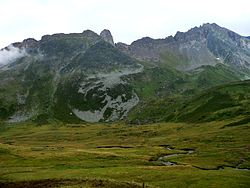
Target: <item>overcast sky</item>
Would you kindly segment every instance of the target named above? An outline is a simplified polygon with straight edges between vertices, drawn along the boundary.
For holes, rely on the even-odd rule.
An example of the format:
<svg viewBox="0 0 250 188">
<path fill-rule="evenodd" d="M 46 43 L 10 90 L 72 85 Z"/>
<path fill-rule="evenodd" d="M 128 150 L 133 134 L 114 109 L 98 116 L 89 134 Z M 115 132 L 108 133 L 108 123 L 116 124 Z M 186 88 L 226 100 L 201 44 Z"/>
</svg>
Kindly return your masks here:
<svg viewBox="0 0 250 188">
<path fill-rule="evenodd" d="M 26 38 L 33 38 L 40 40 L 41 36 L 47 34 L 60 33 L 81 32 L 84 30 L 89 29 L 99 33 L 105 28 L 109 29 L 112 32 L 115 42 L 121 42 L 130 43 L 135 40 L 147 36 L 154 38 L 164 38 L 170 35 L 174 35 L 178 31 L 186 31 L 195 26 L 199 26 L 205 23 L 211 23 L 215 22 L 221 26 L 228 28 L 242 35 L 250 35 L 250 0 L 171 0 L 0 0 L 0 49 L 14 42 L 21 41 Z"/>
</svg>

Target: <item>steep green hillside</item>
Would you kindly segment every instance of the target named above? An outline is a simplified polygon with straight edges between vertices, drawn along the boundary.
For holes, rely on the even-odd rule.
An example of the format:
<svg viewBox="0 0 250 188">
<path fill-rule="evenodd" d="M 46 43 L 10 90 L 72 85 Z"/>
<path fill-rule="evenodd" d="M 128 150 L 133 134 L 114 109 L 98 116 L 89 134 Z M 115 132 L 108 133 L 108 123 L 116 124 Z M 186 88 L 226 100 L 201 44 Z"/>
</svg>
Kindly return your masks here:
<svg viewBox="0 0 250 188">
<path fill-rule="evenodd" d="M 232 118 L 239 116 L 250 116 L 250 81 L 244 81 L 242 82 L 229 84 L 221 86 L 216 87 L 208 90 L 197 96 L 192 99 L 184 104 L 181 109 L 177 113 L 176 119 L 180 121 L 185 121 L 192 122 L 203 121 L 220 120 Z"/>
<path fill-rule="evenodd" d="M 133 110 L 128 118 L 130 122 L 137 123 L 144 123 L 162 121 L 171 121 L 194 122 L 199 122 L 228 119 L 238 117 L 250 117 L 250 81 L 243 81 L 241 82 L 237 82 L 225 85 L 218 86 L 201 92 L 201 93 L 194 96 L 184 97 L 186 96 L 179 96 L 156 99 L 152 99 L 140 105 Z"/>
<path fill-rule="evenodd" d="M 143 62 L 144 67 L 144 71 L 140 73 L 131 76 L 130 80 L 129 81 L 135 89 L 139 96 L 142 100 L 149 98 L 153 98 L 159 96 L 164 96 L 179 92 L 181 92 L 181 86 L 185 85 L 188 76 L 186 74 L 176 70 L 168 66 L 164 65 L 151 65 L 147 62 Z"/>
<path fill-rule="evenodd" d="M 179 59 L 172 60 L 170 61 L 160 62 L 152 64 L 152 62 L 145 61 L 141 63 L 144 65 L 144 71 L 132 76 L 131 82 L 136 91 L 143 100 L 146 98 L 150 98 L 174 95 L 180 95 L 184 94 L 187 95 L 191 95 L 195 93 L 204 89 L 219 85 L 236 81 L 240 81 L 244 76 L 244 74 L 240 73 L 225 65 L 220 63 L 213 66 L 209 65 L 204 65 L 196 69 L 185 72 L 179 71 L 172 67 L 168 62 L 174 62 L 174 64 L 181 63 L 183 62 Z"/>
<path fill-rule="evenodd" d="M 39 124 L 41 124 L 57 120 L 69 122 L 94 121 L 117 120 L 126 115 L 131 108 L 137 104 L 138 98 L 134 90 L 123 78 L 128 75 L 137 73 L 142 71 L 142 66 L 138 64 L 138 61 L 121 52 L 112 45 L 106 42 L 98 35 L 91 31 L 84 31 L 83 33 L 75 34 L 57 34 L 49 36 L 45 36 L 39 41 L 28 39 L 21 43 L 14 44 L 20 47 L 25 46 L 26 52 L 25 56 L 8 65 L 0 70 L 0 77 L 2 81 L 0 85 L 1 92 L 0 97 L 0 105 L 1 112 L 0 117 L 2 121 L 17 122 L 31 120 Z M 95 117 L 97 113 L 99 116 Z"/>
<path fill-rule="evenodd" d="M 202 89 L 208 88 L 214 86 L 232 82 L 236 81 L 240 81 L 243 77 L 244 79 L 244 74 L 242 74 L 239 72 L 233 70 L 229 67 L 223 64 L 216 64 L 215 66 L 211 66 L 207 65 L 202 66 L 190 72 L 191 73 L 190 78 L 192 81 L 194 85 L 193 87 L 195 88 Z"/>
<path fill-rule="evenodd" d="M 197 107 L 190 104 L 190 109 L 184 109 L 183 103 L 187 103 L 203 90 L 223 84 L 249 79 L 250 75 L 250 40 L 215 24 L 206 24 L 193 28 L 186 32 L 177 32 L 174 37 L 170 36 L 164 39 L 154 39 L 147 37 L 138 40 L 129 45 L 121 43 L 114 44 L 110 31 L 105 30 L 99 35 L 89 30 L 79 33 L 45 35 L 38 41 L 34 39 L 27 39 L 22 42 L 17 42 L 0 51 L 11 54 L 13 49 L 22 55 L 0 66 L 0 121 L 19 122 L 31 120 L 39 124 L 58 121 L 76 123 L 83 121 L 92 122 L 109 122 L 125 119 L 130 111 L 139 104 L 138 108 L 145 107 L 142 114 L 136 115 L 137 108 L 131 114 L 131 120 L 146 118 L 145 122 L 166 120 L 177 121 L 188 121 L 189 112 L 193 116 L 197 112 L 190 112 Z M 208 103 L 217 104 L 222 97 L 230 101 L 232 96 L 218 93 Z M 194 121 L 208 121 L 212 113 L 208 113 L 206 117 L 200 118 L 199 114 Z M 239 104 L 231 103 L 211 110 L 222 110 L 223 107 L 228 108 Z M 220 116 L 212 115 L 215 119 Z"/>
</svg>

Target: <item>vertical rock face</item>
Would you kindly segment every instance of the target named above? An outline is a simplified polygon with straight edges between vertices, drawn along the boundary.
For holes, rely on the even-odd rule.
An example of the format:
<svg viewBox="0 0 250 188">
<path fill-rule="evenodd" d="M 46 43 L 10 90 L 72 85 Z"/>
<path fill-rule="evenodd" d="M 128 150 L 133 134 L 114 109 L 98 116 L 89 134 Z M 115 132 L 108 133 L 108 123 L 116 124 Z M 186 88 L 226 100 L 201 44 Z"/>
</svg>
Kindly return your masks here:
<svg viewBox="0 0 250 188">
<path fill-rule="evenodd" d="M 100 34 L 101 37 L 107 42 L 114 46 L 114 43 L 113 38 L 110 31 L 106 29 L 104 29 Z"/>
<path fill-rule="evenodd" d="M 127 54 L 139 60 L 154 62 L 160 61 L 169 65 L 180 71 L 188 71 L 193 70 L 201 66 L 206 65 L 213 66 L 219 63 L 225 63 L 235 70 L 243 72 L 248 75 L 250 70 L 250 41 L 247 37 L 243 37 L 225 28 L 221 27 L 214 23 L 211 24 L 207 23 L 199 27 L 195 27 L 185 32 L 177 32 L 174 37 L 171 36 L 164 39 L 154 39 L 147 37 L 145 37 L 135 41 L 130 45 L 125 46 L 120 43 L 115 44 L 117 48 Z"/>
</svg>

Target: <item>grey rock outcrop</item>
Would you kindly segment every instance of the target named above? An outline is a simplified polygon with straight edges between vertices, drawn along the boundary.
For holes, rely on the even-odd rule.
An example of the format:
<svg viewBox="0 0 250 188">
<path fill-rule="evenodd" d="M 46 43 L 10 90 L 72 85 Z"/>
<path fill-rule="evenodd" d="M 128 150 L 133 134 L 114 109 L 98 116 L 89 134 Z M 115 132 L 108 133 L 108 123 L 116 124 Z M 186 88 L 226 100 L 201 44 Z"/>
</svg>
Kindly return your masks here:
<svg viewBox="0 0 250 188">
<path fill-rule="evenodd" d="M 211 24 L 207 23 L 199 27 L 195 27 L 186 32 L 177 32 L 174 37 L 171 36 L 164 39 L 154 39 L 147 37 L 135 41 L 130 45 L 117 45 L 117 48 L 127 54 L 139 60 L 143 60 L 153 62 L 158 62 L 165 63 L 181 71 L 189 71 L 204 65 L 215 65 L 219 63 L 223 63 L 243 72 L 248 73 L 250 69 L 250 41 L 245 37 L 243 37 L 234 32 L 219 26 L 215 23 Z"/>
<path fill-rule="evenodd" d="M 104 29 L 100 34 L 100 35 L 103 39 L 105 41 L 109 43 L 114 46 L 115 46 L 112 35 L 110 31 L 106 29 Z"/>
</svg>

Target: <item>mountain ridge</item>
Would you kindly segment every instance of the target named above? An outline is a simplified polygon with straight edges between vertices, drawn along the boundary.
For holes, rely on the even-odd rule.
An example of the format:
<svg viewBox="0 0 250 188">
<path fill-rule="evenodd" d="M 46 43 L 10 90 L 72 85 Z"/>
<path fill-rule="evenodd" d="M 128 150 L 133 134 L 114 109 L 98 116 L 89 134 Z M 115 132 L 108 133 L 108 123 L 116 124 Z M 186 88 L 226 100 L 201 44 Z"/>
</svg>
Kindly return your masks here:
<svg viewBox="0 0 250 188">
<path fill-rule="evenodd" d="M 249 64 L 250 56 L 249 52 L 250 44 L 248 40 L 232 31 L 226 29 L 221 27 L 216 24 L 204 24 L 199 27 L 195 27 L 191 29 L 186 32 L 177 32 L 174 37 L 172 36 L 167 37 L 164 39 L 154 39 L 147 37 L 137 40 L 126 46 L 124 44 L 118 43 L 117 46 L 119 49 L 132 56 L 140 60 L 153 61 L 157 62 L 158 61 L 171 64 L 173 62 L 168 62 L 161 56 L 172 54 L 178 56 L 183 56 L 182 58 L 183 64 L 182 62 L 181 66 L 172 65 L 179 70 L 191 70 L 196 68 L 202 65 L 213 65 L 219 62 L 230 64 L 232 66 L 239 66 L 235 69 L 240 69 L 244 72 L 245 68 L 249 69 L 250 68 Z M 223 44 L 227 47 L 222 47 Z"/>
<path fill-rule="evenodd" d="M 94 122 L 100 121 L 105 122 L 121 120 L 130 116 L 130 112 L 135 106 L 150 102 L 150 98 L 159 98 L 181 96 L 193 96 L 205 89 L 222 84 L 250 78 L 250 40 L 215 24 L 205 24 L 199 27 L 195 27 L 185 32 L 177 32 L 175 36 L 170 36 L 163 39 L 154 39 L 147 37 L 137 40 L 129 45 L 122 43 L 114 44 L 112 35 L 109 30 L 103 30 L 100 35 L 88 30 L 79 33 L 44 35 L 39 41 L 29 38 L 11 45 L 19 50 L 14 59 L 0 68 L 0 91 L 0 117 L 2 121 L 15 122 L 31 120 L 42 124 L 50 121 L 77 122 L 83 121 Z M 12 53 L 10 45 L 0 51 L 6 53 Z"/>
</svg>

